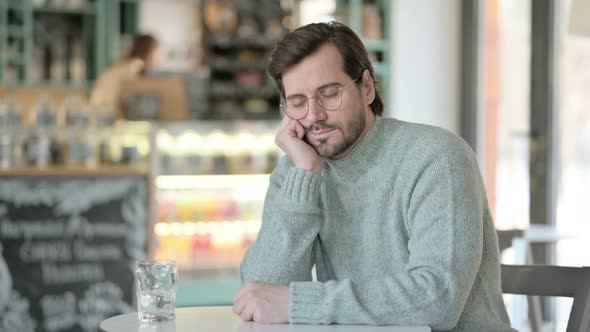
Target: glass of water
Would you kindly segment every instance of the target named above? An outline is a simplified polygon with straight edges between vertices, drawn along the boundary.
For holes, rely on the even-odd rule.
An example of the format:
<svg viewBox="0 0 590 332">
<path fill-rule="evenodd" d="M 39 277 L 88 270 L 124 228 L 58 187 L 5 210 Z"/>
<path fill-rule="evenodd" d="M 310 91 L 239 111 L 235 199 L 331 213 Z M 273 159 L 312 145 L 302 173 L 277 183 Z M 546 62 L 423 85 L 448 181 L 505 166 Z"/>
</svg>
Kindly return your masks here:
<svg viewBox="0 0 590 332">
<path fill-rule="evenodd" d="M 175 307 L 176 281 L 178 277 L 175 261 L 149 260 L 138 261 L 135 274 L 137 283 L 137 303 L 139 322 L 157 322 L 175 320 Z"/>
</svg>

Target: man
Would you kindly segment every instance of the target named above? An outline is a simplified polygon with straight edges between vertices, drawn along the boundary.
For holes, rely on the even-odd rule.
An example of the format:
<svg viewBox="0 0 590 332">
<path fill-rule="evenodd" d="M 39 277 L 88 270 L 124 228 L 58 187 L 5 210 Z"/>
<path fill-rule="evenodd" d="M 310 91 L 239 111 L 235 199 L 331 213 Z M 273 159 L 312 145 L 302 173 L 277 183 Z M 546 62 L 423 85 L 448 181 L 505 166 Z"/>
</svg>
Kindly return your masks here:
<svg viewBox="0 0 590 332">
<path fill-rule="evenodd" d="M 498 243 L 476 159 L 469 147 L 457 136 L 438 128 L 382 118 L 383 106 L 381 98 L 375 88 L 374 74 L 366 49 L 358 37 L 346 26 L 335 22 L 308 25 L 287 34 L 272 54 L 268 72 L 276 81 L 283 98 L 281 108 L 285 115 L 275 141 L 286 154 L 271 177 L 263 214 L 263 224 L 257 239 L 245 256 L 241 266 L 243 286 L 234 296 L 234 312 L 244 320 L 265 323 L 363 324 L 386 325 L 427 325 L 436 330 L 471 331 L 511 331 L 507 314 L 501 297 Z M 311 270 L 315 264 L 318 281 L 312 281 Z"/>
</svg>

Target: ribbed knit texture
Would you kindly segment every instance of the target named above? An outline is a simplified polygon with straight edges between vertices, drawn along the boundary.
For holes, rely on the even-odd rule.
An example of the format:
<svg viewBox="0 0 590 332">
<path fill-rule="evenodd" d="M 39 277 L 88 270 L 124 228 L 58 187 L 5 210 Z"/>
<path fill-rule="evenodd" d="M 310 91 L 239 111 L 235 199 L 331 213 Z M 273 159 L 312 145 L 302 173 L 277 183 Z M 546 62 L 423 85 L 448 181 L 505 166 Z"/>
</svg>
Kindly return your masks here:
<svg viewBox="0 0 590 332">
<path fill-rule="evenodd" d="M 245 255 L 241 268 L 242 281 L 261 281 L 290 286 L 290 323 L 398 325 L 429 325 L 433 330 L 470 331 L 512 331 L 501 295 L 498 244 L 477 162 L 470 148 L 458 137 L 439 128 L 377 117 L 374 126 L 347 157 L 337 160 L 327 160 L 321 174 L 295 168 L 286 156 L 272 175 L 265 203 L 262 226 L 256 242 Z M 311 281 L 311 269 L 315 263 L 318 281 Z"/>
</svg>

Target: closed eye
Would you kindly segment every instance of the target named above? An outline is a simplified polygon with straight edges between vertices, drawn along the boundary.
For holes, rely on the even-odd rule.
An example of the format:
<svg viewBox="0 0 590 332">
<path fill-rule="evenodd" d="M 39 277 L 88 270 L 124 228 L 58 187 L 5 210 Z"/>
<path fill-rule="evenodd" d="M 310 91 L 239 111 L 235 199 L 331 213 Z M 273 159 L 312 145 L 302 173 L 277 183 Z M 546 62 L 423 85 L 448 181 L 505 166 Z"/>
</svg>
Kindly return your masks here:
<svg viewBox="0 0 590 332">
<path fill-rule="evenodd" d="M 320 90 L 318 90 L 318 95 L 320 95 L 322 97 L 332 97 L 336 96 L 339 92 L 340 91 L 340 87 L 338 86 L 328 86 L 330 87 L 326 87 Z"/>
<path fill-rule="evenodd" d="M 304 105 L 306 101 L 306 98 L 298 97 L 292 97 L 294 98 L 290 98 L 287 100 L 288 104 L 294 107 L 299 107 Z"/>
</svg>

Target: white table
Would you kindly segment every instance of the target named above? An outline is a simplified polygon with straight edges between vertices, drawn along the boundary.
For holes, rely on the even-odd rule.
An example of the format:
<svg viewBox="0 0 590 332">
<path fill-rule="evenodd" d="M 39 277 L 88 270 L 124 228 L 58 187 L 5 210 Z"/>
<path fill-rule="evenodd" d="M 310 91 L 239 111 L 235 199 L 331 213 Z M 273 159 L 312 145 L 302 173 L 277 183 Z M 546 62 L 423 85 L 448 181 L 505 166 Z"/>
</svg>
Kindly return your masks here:
<svg viewBox="0 0 590 332">
<path fill-rule="evenodd" d="M 431 328 L 424 326 L 407 327 L 403 326 L 326 325 L 284 324 L 261 324 L 249 322 L 242 322 L 240 318 L 233 313 L 231 307 L 202 307 L 180 308 L 176 309 L 176 320 L 171 322 L 153 323 L 139 323 L 137 313 L 130 313 L 109 318 L 100 323 L 101 332 L 196 332 L 314 332 L 328 332 L 332 331 L 363 332 L 430 332 Z"/>
</svg>

